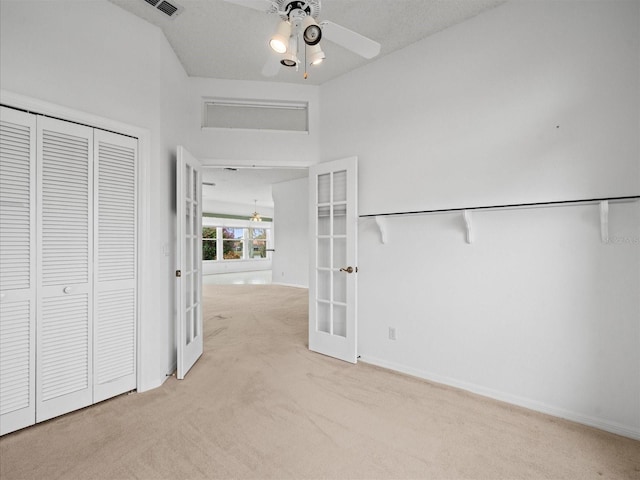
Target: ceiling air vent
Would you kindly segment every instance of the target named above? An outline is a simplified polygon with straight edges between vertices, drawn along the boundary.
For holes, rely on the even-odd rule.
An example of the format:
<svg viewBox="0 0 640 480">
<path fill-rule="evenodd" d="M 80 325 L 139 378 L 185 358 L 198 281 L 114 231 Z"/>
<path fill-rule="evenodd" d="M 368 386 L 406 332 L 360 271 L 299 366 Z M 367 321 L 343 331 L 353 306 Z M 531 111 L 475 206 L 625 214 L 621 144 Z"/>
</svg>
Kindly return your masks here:
<svg viewBox="0 0 640 480">
<path fill-rule="evenodd" d="M 144 1 L 169 17 L 174 18 L 185 9 L 174 2 L 170 2 L 165 0 L 144 0 Z"/>
</svg>

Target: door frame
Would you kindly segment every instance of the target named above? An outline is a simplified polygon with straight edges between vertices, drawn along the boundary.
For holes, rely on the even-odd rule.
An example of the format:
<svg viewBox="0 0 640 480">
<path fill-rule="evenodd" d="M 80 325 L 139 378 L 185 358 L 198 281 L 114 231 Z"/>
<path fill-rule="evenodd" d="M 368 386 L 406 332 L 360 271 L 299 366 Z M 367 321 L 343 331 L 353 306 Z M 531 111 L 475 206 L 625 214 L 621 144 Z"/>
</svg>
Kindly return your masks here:
<svg viewBox="0 0 640 480">
<path fill-rule="evenodd" d="M 154 362 L 144 362 L 143 336 L 153 304 L 150 289 L 151 277 L 150 273 L 153 265 L 152 257 L 144 247 L 150 244 L 150 185 L 151 134 L 150 130 L 60 105 L 26 96 L 2 89 L 0 93 L 0 104 L 11 108 L 52 117 L 137 138 L 138 142 L 137 183 L 137 210 L 138 214 L 137 231 L 137 290 L 138 300 L 137 304 L 136 347 L 136 388 L 140 392 L 152 389 L 161 385 L 165 379 L 145 378 L 145 367 L 150 370 Z"/>
<path fill-rule="evenodd" d="M 208 168 L 280 168 L 303 168 L 307 170 L 307 178 L 309 178 L 309 174 L 312 167 L 331 161 L 325 161 L 312 164 L 295 162 L 291 164 L 271 163 L 266 162 L 262 163 L 257 163 L 250 160 L 239 161 L 236 163 L 220 160 L 218 161 L 210 159 L 199 159 L 201 163 L 201 167 L 205 170 Z M 357 336 L 358 314 L 357 303 L 358 287 L 356 281 L 355 288 L 356 303 L 355 308 L 355 323 L 356 327 L 355 340 L 355 363 L 357 363 L 358 356 L 357 341 Z M 358 236 L 357 209 L 357 189 L 356 191 L 356 213 L 355 236 L 355 243 L 356 255 L 354 267 L 357 267 Z M 355 179 L 357 188 L 358 179 L 357 156 L 351 156 L 336 160 L 356 159 Z M 307 288 L 310 289 L 311 285 L 312 276 L 314 272 L 310 265 L 307 280 Z M 308 253 L 309 263 L 313 260 L 311 248 Z M 313 218 L 310 212 L 307 216 L 308 222 L 312 222 Z M 308 205 L 308 211 L 311 212 L 312 207 Z M 307 241 L 310 242 L 310 235 L 307 235 Z"/>
</svg>

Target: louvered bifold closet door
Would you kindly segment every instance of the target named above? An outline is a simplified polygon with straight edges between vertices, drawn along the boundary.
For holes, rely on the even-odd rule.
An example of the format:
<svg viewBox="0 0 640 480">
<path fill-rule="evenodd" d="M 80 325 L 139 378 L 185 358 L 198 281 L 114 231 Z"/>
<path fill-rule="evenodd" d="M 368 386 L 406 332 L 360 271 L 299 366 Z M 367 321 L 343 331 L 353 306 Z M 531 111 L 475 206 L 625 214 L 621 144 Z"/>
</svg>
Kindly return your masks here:
<svg viewBox="0 0 640 480">
<path fill-rule="evenodd" d="M 37 357 L 36 420 L 41 421 L 92 404 L 92 329 L 93 229 L 92 220 L 93 198 L 93 128 L 38 116 L 38 265 L 40 269 L 38 273 Z"/>
<path fill-rule="evenodd" d="M 136 177 L 137 139 L 102 131 L 96 129 L 94 140 L 95 176 L 95 196 L 94 227 L 96 250 L 95 268 L 94 339 L 94 403 L 136 388 L 136 281 L 136 223 Z"/>
<path fill-rule="evenodd" d="M 35 423 L 35 356 L 36 264 L 35 235 L 36 186 L 35 181 L 36 155 L 36 120 L 33 115 L 0 106 L 0 415 L 0 436 Z"/>
</svg>

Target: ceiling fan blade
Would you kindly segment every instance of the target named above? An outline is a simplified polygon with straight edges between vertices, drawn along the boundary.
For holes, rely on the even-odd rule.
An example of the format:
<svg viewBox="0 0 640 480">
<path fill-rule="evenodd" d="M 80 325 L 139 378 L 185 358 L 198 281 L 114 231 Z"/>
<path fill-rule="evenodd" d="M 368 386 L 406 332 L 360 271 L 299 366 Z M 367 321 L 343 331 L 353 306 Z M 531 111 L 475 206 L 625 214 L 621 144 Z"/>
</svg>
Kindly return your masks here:
<svg viewBox="0 0 640 480">
<path fill-rule="evenodd" d="M 281 64 L 280 65 L 280 60 L 279 56 L 274 56 L 267 61 L 263 67 L 261 72 L 263 76 L 268 77 L 272 77 L 276 76 L 279 72 Z"/>
<path fill-rule="evenodd" d="M 381 45 L 379 43 L 351 30 L 329 21 L 324 21 L 319 24 L 322 28 L 322 33 L 323 37 L 365 58 L 370 59 L 376 57 L 380 52 Z"/>
<path fill-rule="evenodd" d="M 223 1 L 245 7 L 264 12 L 267 12 L 273 3 L 271 0 L 225 0 Z"/>
</svg>

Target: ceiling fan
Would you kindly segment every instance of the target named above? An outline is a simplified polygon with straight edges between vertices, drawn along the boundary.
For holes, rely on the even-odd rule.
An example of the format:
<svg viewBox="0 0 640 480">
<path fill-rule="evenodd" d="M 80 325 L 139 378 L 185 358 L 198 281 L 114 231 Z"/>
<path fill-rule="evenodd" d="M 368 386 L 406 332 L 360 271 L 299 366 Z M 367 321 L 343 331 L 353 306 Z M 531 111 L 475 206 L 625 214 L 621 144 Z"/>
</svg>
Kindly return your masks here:
<svg viewBox="0 0 640 480">
<path fill-rule="evenodd" d="M 280 16 L 281 20 L 274 35 L 270 38 L 269 45 L 279 55 L 266 63 L 262 71 L 264 76 L 275 76 L 278 72 L 281 65 L 298 69 L 301 65 L 304 69 L 304 78 L 307 78 L 307 65 L 317 65 L 325 59 L 325 55 L 320 45 L 321 39 L 326 39 L 343 47 L 365 58 L 370 59 L 378 55 L 381 47 L 379 43 L 351 30 L 329 21 L 322 21 L 318 23 L 317 19 L 320 13 L 320 0 L 224 0 L 231 3 Z"/>
</svg>

